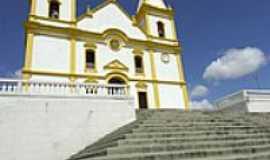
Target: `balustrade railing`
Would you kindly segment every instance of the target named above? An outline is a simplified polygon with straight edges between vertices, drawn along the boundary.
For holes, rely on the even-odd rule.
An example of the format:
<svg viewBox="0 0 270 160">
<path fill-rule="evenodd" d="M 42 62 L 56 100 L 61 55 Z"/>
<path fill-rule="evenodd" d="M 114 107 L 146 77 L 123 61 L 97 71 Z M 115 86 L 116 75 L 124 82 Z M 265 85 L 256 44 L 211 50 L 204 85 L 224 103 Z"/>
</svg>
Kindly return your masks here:
<svg viewBox="0 0 270 160">
<path fill-rule="evenodd" d="M 0 94 L 18 94 L 39 95 L 56 95 L 65 96 L 63 95 L 70 96 L 129 96 L 129 86 L 125 85 L 104 85 L 98 84 L 76 83 L 54 82 L 31 81 L 18 80 L 0 79 Z"/>
</svg>

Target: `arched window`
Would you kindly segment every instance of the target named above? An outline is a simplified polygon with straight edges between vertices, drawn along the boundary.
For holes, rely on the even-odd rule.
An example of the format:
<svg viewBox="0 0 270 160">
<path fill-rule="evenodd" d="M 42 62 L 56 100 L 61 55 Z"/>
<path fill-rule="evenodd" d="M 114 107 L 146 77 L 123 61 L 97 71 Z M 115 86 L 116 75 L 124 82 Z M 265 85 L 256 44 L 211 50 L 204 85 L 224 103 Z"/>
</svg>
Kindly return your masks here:
<svg viewBox="0 0 270 160">
<path fill-rule="evenodd" d="M 114 77 L 112 78 L 108 81 L 110 85 L 111 84 L 124 85 L 127 83 L 122 79 L 118 77 Z"/>
<path fill-rule="evenodd" d="M 59 11 L 60 13 L 59 9 L 60 7 L 60 3 L 56 0 L 51 0 L 49 4 L 49 17 L 52 18 L 59 18 L 59 13 L 60 15 Z"/>
<path fill-rule="evenodd" d="M 86 69 L 95 69 L 95 62 L 96 64 L 95 59 L 95 51 L 90 49 L 89 49 L 87 50 L 86 51 Z"/>
<path fill-rule="evenodd" d="M 141 56 L 135 56 L 135 63 L 136 73 L 144 73 L 143 64 L 143 60 Z"/>
<path fill-rule="evenodd" d="M 165 36 L 165 32 L 164 23 L 159 21 L 160 22 L 157 22 L 158 31 L 159 37 L 160 37 L 164 38 Z"/>
</svg>

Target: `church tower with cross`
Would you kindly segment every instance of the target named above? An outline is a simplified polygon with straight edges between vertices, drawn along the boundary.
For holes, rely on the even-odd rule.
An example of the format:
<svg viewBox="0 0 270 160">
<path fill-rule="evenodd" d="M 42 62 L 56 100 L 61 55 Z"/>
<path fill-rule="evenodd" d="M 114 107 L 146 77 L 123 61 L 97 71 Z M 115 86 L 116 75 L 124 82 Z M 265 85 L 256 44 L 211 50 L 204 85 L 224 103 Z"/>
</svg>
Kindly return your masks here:
<svg viewBox="0 0 270 160">
<path fill-rule="evenodd" d="M 25 59 L 23 71 L 23 77 L 25 81 L 39 81 L 62 82 L 73 84 L 80 83 L 106 85 L 123 85 L 128 86 L 129 91 L 129 95 L 135 99 L 135 108 L 146 109 L 178 108 L 184 110 L 189 110 L 189 102 L 186 84 L 182 62 L 182 54 L 181 45 L 177 35 L 173 9 L 162 0 L 139 0 L 136 13 L 132 16 L 121 6 L 117 0 L 105 0 L 99 5 L 94 8 L 88 7 L 82 15 L 77 16 L 77 0 L 29 0 L 30 9 L 29 18 L 25 24 L 26 34 Z"/>
</svg>

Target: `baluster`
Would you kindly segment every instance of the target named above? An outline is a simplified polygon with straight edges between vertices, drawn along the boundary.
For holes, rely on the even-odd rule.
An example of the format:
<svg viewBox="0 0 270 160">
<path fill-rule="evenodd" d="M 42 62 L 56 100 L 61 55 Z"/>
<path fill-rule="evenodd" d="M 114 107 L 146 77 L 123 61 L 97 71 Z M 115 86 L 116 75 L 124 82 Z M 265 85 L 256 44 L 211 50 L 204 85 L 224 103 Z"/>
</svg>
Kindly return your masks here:
<svg viewBox="0 0 270 160">
<path fill-rule="evenodd" d="M 18 85 L 14 84 L 13 89 L 13 93 L 16 94 L 17 92 L 17 86 Z"/>
<path fill-rule="evenodd" d="M 67 84 L 65 84 L 65 95 L 70 95 L 70 86 Z"/>
<path fill-rule="evenodd" d="M 117 96 L 118 94 L 118 89 L 120 88 L 116 87 L 112 87 L 113 89 L 113 96 Z"/>
<path fill-rule="evenodd" d="M 120 90 L 119 95 L 122 96 L 123 96 L 124 92 L 123 94 L 123 89 L 125 88 L 121 87 Z"/>
<path fill-rule="evenodd" d="M 53 94 L 52 89 L 52 83 L 48 83 L 47 86 L 47 90 L 48 94 Z"/>
<path fill-rule="evenodd" d="M 105 87 L 104 86 L 100 86 L 99 89 L 98 95 L 103 96 L 104 96 L 106 91 L 105 92 Z"/>
<path fill-rule="evenodd" d="M 113 87 L 109 87 L 109 96 L 113 96 L 114 92 L 113 91 Z"/>
<path fill-rule="evenodd" d="M 59 83 L 59 92 L 62 94 L 60 95 L 64 95 L 64 85 L 61 83 Z"/>
<path fill-rule="evenodd" d="M 85 86 L 82 84 L 80 86 L 81 95 L 85 96 L 86 94 Z"/>
<path fill-rule="evenodd" d="M 30 86 L 30 91 L 29 89 L 30 94 L 38 94 L 39 90 L 39 84 L 38 84 L 34 82 L 33 82 L 29 84 Z"/>
<path fill-rule="evenodd" d="M 58 95 L 59 94 L 56 89 L 56 87 L 57 83 L 52 83 L 51 86 L 51 93 L 53 94 L 57 94 Z"/>
<path fill-rule="evenodd" d="M 6 92 L 7 88 L 6 84 L 4 82 L 3 87 L 3 89 L 2 89 L 4 93 Z"/>
<path fill-rule="evenodd" d="M 63 94 L 61 92 L 60 84 L 58 83 L 57 82 L 55 86 L 55 90 L 59 95 Z"/>
<path fill-rule="evenodd" d="M 20 81 L 21 82 L 17 82 L 16 93 L 21 93 L 21 90 L 22 82 Z"/>
<path fill-rule="evenodd" d="M 7 88 L 7 92 L 10 93 L 12 92 L 12 84 L 9 84 Z"/>
<path fill-rule="evenodd" d="M 41 83 L 40 86 L 41 86 L 40 89 L 40 94 L 47 94 L 46 85 L 45 83 Z"/>
<path fill-rule="evenodd" d="M 95 86 L 95 95 L 98 95 L 99 86 Z"/>
</svg>

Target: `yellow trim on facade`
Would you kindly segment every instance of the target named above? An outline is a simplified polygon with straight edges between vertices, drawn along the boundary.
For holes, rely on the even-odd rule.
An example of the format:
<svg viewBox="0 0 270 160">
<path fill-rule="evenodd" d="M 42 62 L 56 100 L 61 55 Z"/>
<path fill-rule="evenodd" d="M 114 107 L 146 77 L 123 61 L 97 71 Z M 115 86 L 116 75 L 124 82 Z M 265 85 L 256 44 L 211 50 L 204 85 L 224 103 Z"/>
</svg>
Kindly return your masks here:
<svg viewBox="0 0 270 160">
<path fill-rule="evenodd" d="M 91 83 L 98 84 L 98 80 L 95 78 L 88 78 L 83 82 L 86 83 Z"/>
<path fill-rule="evenodd" d="M 54 76 L 59 77 L 64 77 L 68 78 L 72 76 L 75 77 L 77 78 L 75 79 L 82 78 L 90 78 L 88 77 L 95 78 L 101 80 L 102 80 L 106 79 L 106 75 L 104 75 L 93 73 L 83 73 L 79 74 L 79 73 L 74 74 L 61 72 L 48 71 L 40 70 L 26 70 L 24 69 L 23 71 L 25 74 L 38 75 Z M 117 69 L 113 70 L 108 74 L 116 73 L 125 75 L 130 82 L 138 82 L 140 81 L 150 83 L 154 83 L 171 85 L 175 85 L 179 86 L 182 85 L 186 85 L 186 82 L 182 81 L 171 81 L 161 80 L 157 80 L 142 78 L 133 77 L 129 77 L 124 73 L 120 70 L 115 70 Z"/>
<path fill-rule="evenodd" d="M 103 67 L 105 68 L 103 69 L 108 70 L 117 70 L 124 71 L 128 72 L 129 70 L 129 68 L 118 60 L 114 60 Z"/>
<path fill-rule="evenodd" d="M 26 41 L 25 55 L 24 70 L 30 70 L 32 67 L 33 50 L 34 36 L 34 34 L 30 32 L 25 36 L 27 36 Z M 23 74 L 23 78 L 26 80 L 29 80 L 31 76 L 31 74 Z"/>
<path fill-rule="evenodd" d="M 151 30 L 152 32 L 151 27 L 150 20 L 149 19 L 149 15 L 145 15 L 145 20 L 146 28 L 146 32 L 147 36 L 151 36 L 152 35 Z"/>
<path fill-rule="evenodd" d="M 66 38 L 67 36 L 70 37 L 74 37 L 80 40 L 87 41 L 91 41 L 102 42 L 102 44 L 105 40 L 104 35 L 104 33 L 96 33 L 78 29 L 79 28 L 65 27 L 59 27 L 48 25 L 41 24 L 36 22 L 29 22 L 27 23 L 26 24 L 26 29 L 30 30 L 35 33 L 46 35 L 61 37 Z M 147 40 L 141 40 L 129 38 L 127 36 L 127 43 L 135 48 L 150 49 L 156 49 L 163 50 L 170 53 L 175 53 L 179 51 L 180 47 L 178 42 L 170 44 L 165 43 L 155 42 Z"/>
<path fill-rule="evenodd" d="M 182 57 L 179 53 L 176 57 L 178 68 L 179 73 L 179 77 L 180 81 L 185 81 L 185 77 L 184 72 L 182 61 Z M 189 107 L 190 105 L 189 98 L 187 89 L 186 84 L 182 85 L 181 86 L 184 99 L 185 106 L 185 110 L 187 113 L 190 109 Z"/>
<path fill-rule="evenodd" d="M 96 43 L 88 42 L 87 41 L 84 45 L 85 48 L 88 49 L 96 50 L 97 46 Z"/>
<path fill-rule="evenodd" d="M 37 5 L 36 1 L 38 0 L 31 0 L 30 3 L 31 7 L 30 5 L 31 8 L 30 13 L 30 15 L 35 15 L 36 14 L 36 10 L 37 6 L 35 5 Z"/>
<path fill-rule="evenodd" d="M 171 24 L 171 29 L 173 37 L 173 40 L 177 40 L 176 24 L 175 21 L 172 17 L 170 20 Z"/>
<path fill-rule="evenodd" d="M 76 21 L 77 13 L 77 0 L 72 0 L 71 9 L 71 21 L 75 22 Z"/>
<path fill-rule="evenodd" d="M 156 66 L 155 61 L 154 54 L 154 50 L 150 50 L 150 62 L 151 66 L 152 78 L 153 80 L 157 80 Z M 160 107 L 160 98 L 158 84 L 157 82 L 153 82 L 154 95 L 155 103 L 155 104 L 158 110 Z"/>
<path fill-rule="evenodd" d="M 160 16 L 165 16 L 170 17 L 168 18 L 174 17 L 174 10 L 170 8 L 169 9 L 165 9 L 152 6 L 144 3 L 141 7 L 136 16 L 138 17 L 142 17 L 143 15 L 150 14 L 154 14 Z"/>
<path fill-rule="evenodd" d="M 123 80 L 124 82 L 125 80 L 125 84 L 128 85 L 129 83 L 129 81 L 128 76 L 120 71 L 112 71 L 112 72 L 106 75 L 105 78 L 107 84 L 109 84 L 109 81 L 113 78 L 118 78 Z"/>
<path fill-rule="evenodd" d="M 70 73 L 73 74 L 71 75 L 76 74 L 76 66 L 77 68 L 76 61 L 76 40 L 72 38 L 71 40 L 70 38 Z M 76 77 L 74 76 L 70 76 L 70 79 L 73 83 L 76 79 Z"/>
<path fill-rule="evenodd" d="M 150 35 L 148 35 L 148 37 L 150 40 L 154 40 L 163 41 L 174 43 L 179 43 L 178 40 L 174 39 L 170 39 L 165 37 L 161 37 Z"/>
<path fill-rule="evenodd" d="M 33 20 L 43 20 L 51 22 L 55 22 L 64 24 L 68 24 L 68 25 L 72 26 L 76 25 L 76 22 L 68 21 L 60 19 L 51 18 L 42 16 L 34 15 L 30 15 L 30 18 Z"/>
<path fill-rule="evenodd" d="M 137 90 L 140 91 L 147 91 L 148 86 L 147 85 L 144 81 L 138 81 L 135 86 L 136 86 Z"/>
</svg>

